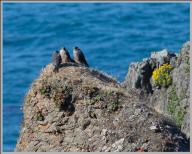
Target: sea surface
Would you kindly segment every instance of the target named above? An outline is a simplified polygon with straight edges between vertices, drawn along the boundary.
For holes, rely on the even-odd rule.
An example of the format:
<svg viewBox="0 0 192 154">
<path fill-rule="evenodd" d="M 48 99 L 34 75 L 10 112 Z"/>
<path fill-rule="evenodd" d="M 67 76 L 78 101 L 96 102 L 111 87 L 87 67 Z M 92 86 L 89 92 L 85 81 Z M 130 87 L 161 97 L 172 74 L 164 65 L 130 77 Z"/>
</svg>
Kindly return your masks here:
<svg viewBox="0 0 192 154">
<path fill-rule="evenodd" d="M 84 53 L 87 61 L 91 68 L 100 70 L 116 78 L 121 82 L 124 82 L 130 63 L 133 62 L 142 61 L 143 58 L 149 57 L 152 51 L 158 51 L 165 48 L 169 51 L 178 53 L 183 43 L 190 40 L 190 3 L 3 3 L 3 152 L 9 152 L 14 151 L 21 128 L 20 124 L 23 120 L 23 115 L 21 109 L 26 92 L 29 90 L 30 85 L 39 75 L 41 69 L 51 62 L 51 57 L 54 50 L 59 50 L 63 45 L 68 49 L 72 57 L 72 50 L 74 46 L 78 46 Z"/>
</svg>

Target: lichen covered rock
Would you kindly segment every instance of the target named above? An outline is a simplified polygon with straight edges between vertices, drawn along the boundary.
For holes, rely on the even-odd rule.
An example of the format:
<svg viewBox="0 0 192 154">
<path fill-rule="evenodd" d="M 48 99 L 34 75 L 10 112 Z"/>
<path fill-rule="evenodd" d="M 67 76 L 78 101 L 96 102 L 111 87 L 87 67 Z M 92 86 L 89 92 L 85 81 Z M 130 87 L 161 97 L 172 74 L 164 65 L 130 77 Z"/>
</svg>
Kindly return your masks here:
<svg viewBox="0 0 192 154">
<path fill-rule="evenodd" d="M 189 139 L 183 133 L 188 135 L 189 127 L 189 113 L 188 109 L 189 99 L 188 85 L 184 86 L 183 90 L 179 90 L 180 87 L 176 84 L 182 79 L 178 75 L 182 73 L 182 69 L 188 66 L 182 66 L 183 61 L 187 61 L 183 57 L 184 54 L 179 54 L 176 62 L 175 67 L 171 73 L 173 77 L 174 91 L 173 86 L 170 97 L 168 91 L 172 88 L 158 88 L 152 85 L 151 77 L 153 70 L 160 64 L 157 63 L 158 55 L 150 59 L 145 59 L 144 62 L 131 64 L 126 83 L 123 85 L 111 77 L 105 74 L 87 67 L 84 67 L 77 64 L 62 64 L 57 74 L 53 73 L 53 66 L 50 64 L 43 69 L 38 78 L 31 85 L 29 92 L 26 94 L 23 108 L 24 116 L 24 120 L 21 125 L 22 129 L 15 150 L 17 152 L 71 152 L 116 152 L 153 151 L 190 151 Z M 174 95 L 180 102 L 178 106 L 170 106 L 170 112 L 175 107 L 179 112 L 179 106 L 184 106 L 188 113 L 182 112 L 180 119 L 184 116 L 185 121 L 181 124 L 181 130 L 170 120 L 166 116 L 165 112 L 166 106 L 170 104 L 171 100 L 166 99 L 169 97 L 174 99 Z M 185 98 L 179 95 L 186 91 Z M 180 50 L 185 53 L 189 46 L 185 45 L 186 50 Z M 184 75 L 187 83 L 189 78 Z M 165 60 L 171 63 L 171 59 Z M 181 84 L 186 84 L 184 80 Z M 177 75 L 176 79 L 173 74 Z M 137 89 L 135 93 L 133 89 Z M 171 115 L 166 111 L 167 115 Z M 143 97 L 140 96 L 143 92 Z"/>
<path fill-rule="evenodd" d="M 144 58 L 143 62 L 131 63 L 126 79 L 123 85 L 129 91 L 135 91 L 139 94 L 142 94 L 141 98 L 145 98 L 148 106 L 152 107 L 158 112 L 171 119 L 181 130 L 187 137 L 189 140 L 190 136 L 189 118 L 190 112 L 190 106 L 189 102 L 190 94 L 190 64 L 189 60 L 190 42 L 186 42 L 183 46 L 179 52 L 179 54 L 169 53 L 166 49 L 159 52 L 152 52 L 150 58 Z M 162 78 L 165 79 L 169 78 L 171 82 L 167 82 L 166 86 L 155 86 L 154 81 L 152 74 L 159 68 L 167 64 L 171 67 L 171 71 L 166 73 L 167 77 Z M 172 109 L 174 112 L 170 112 Z"/>
</svg>

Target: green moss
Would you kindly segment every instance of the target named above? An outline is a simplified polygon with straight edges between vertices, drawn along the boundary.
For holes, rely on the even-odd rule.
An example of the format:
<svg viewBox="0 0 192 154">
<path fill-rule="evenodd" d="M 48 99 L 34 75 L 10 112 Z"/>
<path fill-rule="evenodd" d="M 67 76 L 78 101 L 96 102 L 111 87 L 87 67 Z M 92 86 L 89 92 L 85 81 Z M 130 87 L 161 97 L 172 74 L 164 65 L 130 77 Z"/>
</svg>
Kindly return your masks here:
<svg viewBox="0 0 192 154">
<path fill-rule="evenodd" d="M 40 85 L 39 89 L 38 89 L 41 94 L 47 97 L 49 97 L 51 92 L 51 85 L 47 80 L 47 78 L 45 78 L 40 81 Z"/>
<path fill-rule="evenodd" d="M 189 59 L 189 57 L 187 55 L 184 59 L 184 63 L 189 65 L 190 64 Z"/>
<path fill-rule="evenodd" d="M 118 102 L 111 102 L 108 106 L 108 110 L 111 111 L 116 111 L 118 108 Z"/>
<path fill-rule="evenodd" d="M 184 59 L 184 63 L 188 65 L 187 66 L 185 70 L 185 73 L 190 73 L 190 64 L 189 57 L 187 55 Z"/>
<path fill-rule="evenodd" d="M 43 121 L 44 119 L 43 115 L 42 115 L 41 111 L 38 111 L 36 114 L 36 119 L 39 121 Z"/>
<path fill-rule="evenodd" d="M 82 86 L 81 89 L 85 100 L 87 101 L 83 102 L 87 105 L 96 105 L 96 107 L 100 107 L 101 108 L 106 109 L 111 112 L 113 111 L 117 111 L 120 107 L 120 103 L 124 102 L 123 101 L 121 97 L 123 96 L 123 93 L 119 91 L 109 90 L 106 91 L 100 90 L 96 87 L 89 85 L 87 86 Z"/>
<path fill-rule="evenodd" d="M 188 65 L 185 70 L 185 73 L 189 74 L 190 72 L 190 65 Z"/>
<path fill-rule="evenodd" d="M 71 95 L 72 89 L 69 85 L 65 84 L 65 82 L 60 79 L 56 79 L 48 81 L 46 78 L 40 81 L 40 83 L 41 83 L 39 87 L 39 91 L 42 95 L 53 99 L 55 103 L 58 108 L 62 108 L 63 105 L 67 105 L 67 103 L 66 103 Z"/>
<path fill-rule="evenodd" d="M 109 96 L 113 91 L 111 90 L 109 90 L 105 92 L 105 96 Z"/>
<path fill-rule="evenodd" d="M 89 101 L 85 101 L 85 104 L 88 105 L 89 105 Z"/>
<path fill-rule="evenodd" d="M 182 123 L 183 120 L 185 115 L 187 112 L 186 111 L 186 107 L 185 107 L 181 109 L 180 109 L 177 114 L 176 120 L 176 124 L 180 127 L 181 127 Z"/>
<path fill-rule="evenodd" d="M 97 100 L 95 101 L 100 101 L 101 100 L 101 96 L 100 95 L 96 95 L 95 99 Z"/>
<path fill-rule="evenodd" d="M 117 101 L 121 103 L 121 102 L 124 100 L 120 99 Z"/>
<path fill-rule="evenodd" d="M 168 93 L 168 98 L 170 103 L 169 104 L 167 107 L 167 110 L 171 115 L 173 119 L 176 123 L 177 126 L 180 127 L 181 127 L 182 122 L 185 114 L 186 114 L 186 106 L 182 107 L 180 107 L 180 102 L 184 99 L 185 95 L 186 94 L 183 94 L 179 97 L 177 97 L 175 90 L 173 86 L 172 85 Z"/>
<path fill-rule="evenodd" d="M 91 104 L 91 99 L 89 99 L 86 101 L 85 102 L 86 105 L 91 105 L 92 103 Z"/>
<path fill-rule="evenodd" d="M 30 103 L 31 99 L 32 98 L 28 95 L 26 95 L 25 98 L 25 102 Z"/>
<path fill-rule="evenodd" d="M 168 98 L 170 101 L 170 103 L 167 107 L 168 112 L 170 112 L 172 116 L 175 112 L 176 108 L 179 104 L 178 103 L 180 102 L 177 101 L 178 99 L 176 95 L 176 93 L 173 87 L 174 86 L 171 86 L 170 91 L 168 93 Z"/>
</svg>

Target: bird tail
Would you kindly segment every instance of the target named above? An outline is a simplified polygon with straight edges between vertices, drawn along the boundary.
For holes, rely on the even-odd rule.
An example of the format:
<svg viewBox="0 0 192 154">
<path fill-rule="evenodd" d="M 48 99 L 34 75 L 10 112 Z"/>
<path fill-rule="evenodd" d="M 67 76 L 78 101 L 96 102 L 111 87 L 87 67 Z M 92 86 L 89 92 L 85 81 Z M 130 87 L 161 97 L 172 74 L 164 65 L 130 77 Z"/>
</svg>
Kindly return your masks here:
<svg viewBox="0 0 192 154">
<path fill-rule="evenodd" d="M 85 60 L 85 66 L 88 67 L 90 66 L 88 64 Z"/>
<path fill-rule="evenodd" d="M 54 73 L 57 73 L 59 71 L 59 67 L 57 66 L 55 66 L 53 70 Z"/>
</svg>

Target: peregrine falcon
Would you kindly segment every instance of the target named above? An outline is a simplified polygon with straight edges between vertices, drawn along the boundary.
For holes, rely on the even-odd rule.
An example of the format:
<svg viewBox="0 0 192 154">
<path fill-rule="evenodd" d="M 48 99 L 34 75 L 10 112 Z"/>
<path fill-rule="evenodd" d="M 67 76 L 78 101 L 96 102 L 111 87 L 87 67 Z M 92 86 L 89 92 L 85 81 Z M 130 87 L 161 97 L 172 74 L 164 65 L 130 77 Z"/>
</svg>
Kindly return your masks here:
<svg viewBox="0 0 192 154">
<path fill-rule="evenodd" d="M 60 51 L 61 59 L 62 59 L 62 63 L 65 63 L 76 62 L 72 59 L 71 59 L 70 55 L 66 48 L 64 47 L 62 47 Z"/>
<path fill-rule="evenodd" d="M 76 63 L 82 64 L 86 66 L 87 67 L 89 67 L 85 59 L 83 52 L 76 46 L 75 46 L 73 50 L 74 59 Z"/>
<path fill-rule="evenodd" d="M 55 51 L 54 52 L 52 56 L 52 63 L 54 67 L 53 72 L 56 72 L 54 73 L 58 72 L 60 64 L 61 64 L 61 57 L 58 51 L 57 50 Z"/>
</svg>

